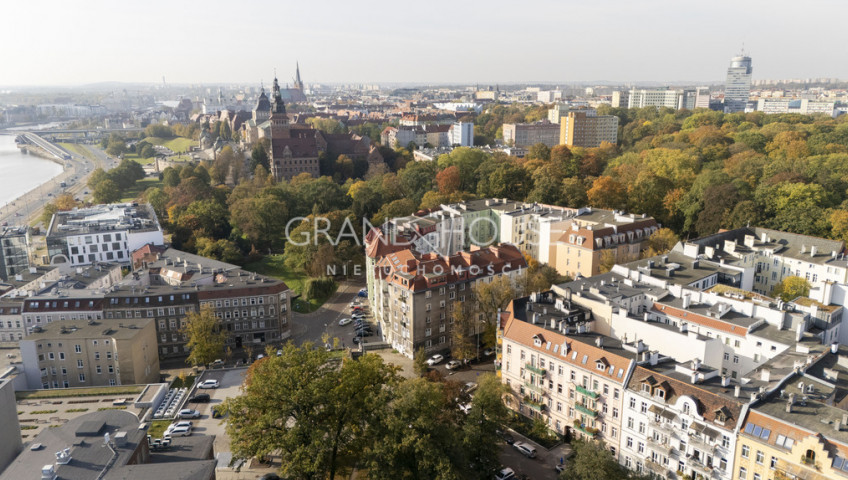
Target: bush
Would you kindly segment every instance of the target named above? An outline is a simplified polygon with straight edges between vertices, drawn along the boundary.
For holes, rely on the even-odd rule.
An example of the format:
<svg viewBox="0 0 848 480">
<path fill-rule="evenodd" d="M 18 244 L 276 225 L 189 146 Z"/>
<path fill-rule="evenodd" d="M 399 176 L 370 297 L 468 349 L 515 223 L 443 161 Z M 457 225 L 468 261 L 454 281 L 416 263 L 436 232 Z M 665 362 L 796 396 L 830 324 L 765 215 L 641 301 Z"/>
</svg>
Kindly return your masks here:
<svg viewBox="0 0 848 480">
<path fill-rule="evenodd" d="M 316 278 L 310 277 L 305 281 L 303 291 L 302 293 L 306 300 L 324 298 L 332 294 L 336 286 L 334 280 L 329 277 L 320 277 Z"/>
<path fill-rule="evenodd" d="M 52 409 L 54 410 L 40 410 L 32 411 L 31 414 L 50 414 L 55 413 L 59 410 Z"/>
</svg>

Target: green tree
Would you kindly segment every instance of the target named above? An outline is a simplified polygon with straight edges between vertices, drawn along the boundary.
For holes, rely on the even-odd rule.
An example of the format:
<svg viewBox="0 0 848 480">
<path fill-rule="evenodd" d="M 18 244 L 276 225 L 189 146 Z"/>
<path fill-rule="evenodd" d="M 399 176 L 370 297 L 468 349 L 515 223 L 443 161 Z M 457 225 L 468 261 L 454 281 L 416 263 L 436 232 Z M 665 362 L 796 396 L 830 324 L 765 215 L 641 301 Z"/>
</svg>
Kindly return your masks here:
<svg viewBox="0 0 848 480">
<path fill-rule="evenodd" d="M 560 480 L 594 480 L 598 479 L 611 480 L 624 480 L 632 478 L 631 473 L 623 466 L 619 464 L 608 450 L 604 448 L 599 448 L 598 444 L 578 440 L 572 443 L 574 455 L 566 465 L 564 472 L 559 476 Z"/>
<path fill-rule="evenodd" d="M 528 148 L 527 154 L 525 158 L 529 160 L 536 159 L 546 161 L 550 160 L 551 154 L 551 148 L 543 143 L 536 143 Z"/>
<path fill-rule="evenodd" d="M 774 289 L 771 294 L 774 297 L 779 297 L 785 302 L 791 301 L 798 297 L 805 297 L 809 295 L 810 287 L 810 283 L 804 278 L 796 276 L 790 276 L 783 279 Z"/>
<path fill-rule="evenodd" d="M 478 386 L 466 420 L 463 425 L 462 434 L 463 449 L 470 464 L 469 478 L 487 480 L 493 477 L 500 469 L 499 448 L 497 430 L 505 424 L 509 415 L 509 411 L 503 403 L 503 397 L 508 391 L 508 387 L 502 383 L 498 377 L 491 372 L 478 376 Z"/>
<path fill-rule="evenodd" d="M 267 137 L 263 137 L 254 145 L 251 151 L 250 170 L 252 173 L 258 165 L 262 165 L 266 171 L 270 170 L 269 152 L 270 150 L 270 139 Z"/>
<path fill-rule="evenodd" d="M 454 301 L 453 304 L 453 324 L 451 332 L 451 355 L 454 359 L 461 360 L 471 359 L 477 356 L 478 342 L 475 333 L 479 323 L 483 323 L 477 321 L 476 314 L 467 302 Z"/>
<path fill-rule="evenodd" d="M 186 346 L 190 352 L 186 362 L 194 366 L 207 365 L 224 354 L 224 347 L 227 337 L 226 331 L 222 329 L 219 321 L 215 316 L 214 311 L 208 307 L 204 307 L 198 312 L 191 312 L 187 315 L 185 325 L 181 332 L 187 339 Z"/>
<path fill-rule="evenodd" d="M 396 367 L 384 364 L 380 356 L 368 354 L 356 361 L 345 359 L 341 364 L 331 359 L 328 352 L 308 342 L 299 347 L 290 342 L 283 347 L 280 356 L 271 355 L 263 361 L 254 363 L 248 371 L 241 395 L 229 401 L 231 415 L 227 427 L 233 453 L 240 458 L 261 457 L 281 452 L 281 473 L 289 477 L 307 479 L 335 478 L 343 457 L 360 455 L 371 443 L 373 427 L 389 408 L 387 395 L 399 381 Z"/>
<path fill-rule="evenodd" d="M 114 203 L 121 199 L 122 192 L 120 188 L 113 180 L 106 178 L 98 183 L 94 189 L 93 193 L 94 201 L 97 203 Z"/>
<path fill-rule="evenodd" d="M 427 362 L 427 353 L 425 349 L 419 348 L 415 353 L 413 359 L 413 368 L 416 375 L 421 376 L 425 376 L 429 369 Z"/>
<path fill-rule="evenodd" d="M 375 436 L 378 440 L 373 442 L 364 457 L 369 467 L 369 477 L 376 480 L 415 480 L 422 479 L 445 480 L 458 480 L 466 477 L 469 466 L 462 449 L 462 431 L 456 427 L 460 420 L 457 416 L 458 409 L 455 402 L 449 402 L 446 397 L 444 384 L 417 378 L 408 380 L 398 386 L 392 400 L 380 416 L 381 421 L 375 428 Z"/>
<path fill-rule="evenodd" d="M 667 228 L 660 228 L 648 237 L 648 248 L 645 254 L 645 257 L 649 257 L 664 254 L 670 251 L 679 241 L 678 236 L 671 230 Z"/>
</svg>

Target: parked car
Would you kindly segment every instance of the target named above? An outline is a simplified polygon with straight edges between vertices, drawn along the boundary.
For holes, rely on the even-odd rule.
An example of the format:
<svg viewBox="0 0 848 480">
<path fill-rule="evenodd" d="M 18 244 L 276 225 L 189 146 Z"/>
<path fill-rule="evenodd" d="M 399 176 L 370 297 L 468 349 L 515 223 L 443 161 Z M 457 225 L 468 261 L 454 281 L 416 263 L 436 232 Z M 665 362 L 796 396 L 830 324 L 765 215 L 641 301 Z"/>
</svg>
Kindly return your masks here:
<svg viewBox="0 0 848 480">
<path fill-rule="evenodd" d="M 498 429 L 497 431 L 496 429 L 496 434 L 502 438 L 508 445 L 513 445 L 514 443 L 514 437 L 509 433 L 503 430 Z"/>
<path fill-rule="evenodd" d="M 224 365 L 224 363 L 222 359 L 217 359 L 213 361 L 212 364 L 213 367 L 222 366 Z"/>
<path fill-rule="evenodd" d="M 198 385 L 198 388 L 203 389 L 211 389 L 218 388 L 219 384 L 218 380 L 210 379 L 206 380 L 205 380 Z"/>
<path fill-rule="evenodd" d="M 190 398 L 189 398 L 188 402 L 191 403 L 208 403 L 210 400 L 210 395 L 206 393 L 199 393 Z"/>
<path fill-rule="evenodd" d="M 495 477 L 496 480 L 511 480 L 515 478 L 515 474 L 514 470 L 508 467 L 502 469 Z"/>
<path fill-rule="evenodd" d="M 478 384 L 474 382 L 466 382 L 463 386 L 462 388 L 464 393 L 469 393 L 469 394 L 476 390 L 478 386 Z"/>
<path fill-rule="evenodd" d="M 185 418 L 192 418 L 196 419 L 201 417 L 201 415 L 199 411 L 191 409 L 182 409 L 178 414 L 178 418 L 182 419 Z"/>
<path fill-rule="evenodd" d="M 483 350 L 483 356 L 487 357 L 490 356 L 494 355 L 495 351 L 495 350 L 491 348 L 487 348 Z"/>
<path fill-rule="evenodd" d="M 524 442 L 515 442 L 512 446 L 522 454 L 529 458 L 535 458 L 537 453 L 536 449 L 532 446 Z"/>
<path fill-rule="evenodd" d="M 452 370 L 460 368 L 462 364 L 463 363 L 457 360 L 452 360 L 447 363 L 446 368 L 450 370 Z"/>
<path fill-rule="evenodd" d="M 343 318 L 338 322 L 339 326 L 344 326 L 349 324 L 352 323 L 353 320 L 350 318 Z"/>
<path fill-rule="evenodd" d="M 193 426 L 193 422 L 189 421 L 179 421 L 171 424 L 167 427 L 165 433 L 167 434 L 174 430 L 176 428 L 192 428 Z"/>
<path fill-rule="evenodd" d="M 431 356 L 427 361 L 428 366 L 432 366 L 436 365 L 440 363 L 444 360 L 444 356 L 440 354 L 436 354 L 436 355 Z"/>
<path fill-rule="evenodd" d="M 562 473 L 565 469 L 565 465 L 563 464 L 556 464 L 554 468 L 555 468 L 556 473 Z"/>
<path fill-rule="evenodd" d="M 460 410 L 467 415 L 468 414 L 470 413 L 470 410 L 472 406 L 469 402 L 468 404 L 460 404 L 459 407 Z"/>
<path fill-rule="evenodd" d="M 179 436 L 190 436 L 192 431 L 192 427 L 177 427 L 168 432 L 164 433 L 164 437 Z"/>
<path fill-rule="evenodd" d="M 358 293 L 358 297 L 367 297 L 367 289 L 361 289 Z"/>
<path fill-rule="evenodd" d="M 369 337 L 374 336 L 374 332 L 370 330 L 361 330 L 356 332 L 356 336 L 359 337 Z"/>
</svg>

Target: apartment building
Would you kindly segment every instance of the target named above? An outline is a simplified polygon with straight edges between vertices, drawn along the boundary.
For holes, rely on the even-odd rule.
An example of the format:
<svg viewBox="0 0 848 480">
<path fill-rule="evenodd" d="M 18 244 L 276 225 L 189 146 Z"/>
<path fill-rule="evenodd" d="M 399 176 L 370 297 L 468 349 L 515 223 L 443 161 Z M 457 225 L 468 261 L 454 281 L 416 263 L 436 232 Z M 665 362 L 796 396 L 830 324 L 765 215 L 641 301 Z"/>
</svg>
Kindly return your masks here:
<svg viewBox="0 0 848 480">
<path fill-rule="evenodd" d="M 613 338 L 592 332 L 592 313 L 572 302 L 570 295 L 560 295 L 553 292 L 543 292 L 513 300 L 507 309 L 508 317 L 499 336 L 499 348 L 498 359 L 502 381 L 508 386 L 512 394 L 508 402 L 509 407 L 530 418 L 540 418 L 554 431 L 564 435 L 568 430 L 576 437 L 601 442 L 615 457 L 619 457 L 625 389 L 636 363 L 638 353 L 637 345 L 627 345 Z"/>
<path fill-rule="evenodd" d="M 46 234 L 48 253 L 51 263 L 68 263 L 73 266 L 89 265 L 98 262 L 108 262 L 129 263 L 131 252 L 149 243 L 160 245 L 164 244 L 163 231 L 150 204 L 122 203 L 120 204 L 107 204 L 55 213 L 52 218 Z"/>
<path fill-rule="evenodd" d="M 693 258 L 699 257 L 704 259 L 720 261 L 727 265 L 734 265 L 747 269 L 752 278 L 744 280 L 744 289 L 765 295 L 770 295 L 774 288 L 788 276 L 797 276 L 805 279 L 815 288 L 822 288 L 828 283 L 848 284 L 848 259 L 845 254 L 845 242 L 756 227 L 744 227 L 683 242 L 682 249 L 684 255 Z"/>
<path fill-rule="evenodd" d="M 29 252 L 29 241 L 28 228 L 25 226 L 9 226 L 0 228 L 0 280 L 7 281 L 15 277 L 15 275 L 28 271 L 30 263 Z"/>
<path fill-rule="evenodd" d="M 617 141 L 618 125 L 619 120 L 617 116 L 611 115 L 595 115 L 585 112 L 571 112 L 566 116 L 561 118 L 560 144 L 588 148 L 598 147 L 604 142 L 615 145 Z"/>
<path fill-rule="evenodd" d="M 156 335 L 153 321 L 147 318 L 126 320 L 118 324 L 96 320 L 84 321 L 69 320 L 53 322 L 42 327 L 38 327 L 26 338 L 20 342 L 21 355 L 29 389 L 41 389 L 115 385 L 128 385 L 152 383 L 159 381 L 159 358 L 156 351 Z"/>
<path fill-rule="evenodd" d="M 470 147 L 474 147 L 474 126 L 473 122 L 457 122 L 450 125 L 448 133 L 448 144 L 451 146 Z"/>
<path fill-rule="evenodd" d="M 187 356 L 186 339 L 182 331 L 188 315 L 204 307 L 211 308 L 228 334 L 227 345 L 237 351 L 246 347 L 263 351 L 266 345 L 278 343 L 290 337 L 291 317 L 291 293 L 284 282 L 243 270 L 238 266 L 169 248 L 164 251 L 148 246 L 134 253 L 133 258 L 143 258 L 142 266 L 109 291 L 104 304 L 104 317 L 108 320 L 151 318 L 155 323 L 160 357 Z"/>
<path fill-rule="evenodd" d="M 546 122 L 537 122 L 535 123 L 521 123 L 503 124 L 503 139 L 504 143 L 511 146 L 524 147 L 528 147 L 540 143 L 552 147 L 560 143 L 560 125 Z"/>
<path fill-rule="evenodd" d="M 415 352 L 421 349 L 428 353 L 450 350 L 455 304 L 473 302 L 475 297 L 472 288 L 478 282 L 489 282 L 497 276 L 506 276 L 514 279 L 527 265 L 526 260 L 516 248 L 510 245 L 495 245 L 484 248 L 472 247 L 468 250 L 444 256 L 433 253 L 420 254 L 410 249 L 392 251 L 372 260 L 373 269 L 368 270 L 369 299 L 378 328 L 377 336 L 404 355 L 412 358 Z M 482 314 L 478 314 L 475 335 L 480 336 L 486 323 L 495 320 L 482 318 Z M 370 258 L 374 252 L 375 246 L 368 250 Z"/>
<path fill-rule="evenodd" d="M 757 110 L 767 114 L 779 114 L 794 113 L 806 115 L 817 114 L 824 114 L 830 116 L 836 116 L 835 102 L 808 100 L 810 99 L 771 98 L 760 98 L 757 102 Z"/>
<path fill-rule="evenodd" d="M 844 426 L 848 418 L 845 397 L 848 368 L 848 349 L 833 344 L 830 349 L 817 344 L 818 349 L 797 355 L 793 363 L 785 362 L 779 378 L 770 384 L 760 381 L 764 388 L 754 398 L 754 402 L 740 428 L 735 453 L 735 464 L 734 478 L 753 480 L 790 478 L 797 479 L 835 479 L 848 477 L 848 429 Z"/>
<path fill-rule="evenodd" d="M 641 251 L 646 248 L 648 238 L 661 227 L 652 217 L 625 214 L 620 212 L 587 208 L 580 214 L 574 217 L 567 228 L 550 247 L 551 264 L 562 274 L 573 277 L 580 276 L 588 277 L 599 274 L 604 252 L 610 252 L 617 264 L 638 258 Z"/>
<path fill-rule="evenodd" d="M 562 124 L 561 118 L 568 116 L 569 112 L 583 112 L 589 115 L 597 115 L 597 110 L 593 108 L 589 108 L 585 106 L 570 102 L 558 103 L 548 110 L 548 122 L 555 124 Z"/>
<path fill-rule="evenodd" d="M 13 342 L 21 340 L 26 333 L 23 323 L 22 315 L 23 305 L 23 299 L 19 298 L 0 297 L 0 342 Z"/>
<path fill-rule="evenodd" d="M 18 418 L 18 411 L 15 393 L 15 388 L 11 379 L 0 379 L 0 429 L 8 433 L 0 444 L 0 472 L 3 472 L 7 466 L 11 464 L 22 449 L 22 439 L 19 434 L 20 430 L 20 424 Z"/>
<path fill-rule="evenodd" d="M 742 384 L 719 375 L 717 370 L 695 361 L 684 364 L 669 358 L 660 359 L 658 353 L 650 352 L 648 361 L 640 362 L 631 376 L 624 394 L 620 463 L 629 468 L 643 474 L 650 474 L 665 478 L 712 478 L 724 480 L 734 479 L 733 465 L 736 441 L 736 429 L 748 399 L 740 396 Z"/>
</svg>

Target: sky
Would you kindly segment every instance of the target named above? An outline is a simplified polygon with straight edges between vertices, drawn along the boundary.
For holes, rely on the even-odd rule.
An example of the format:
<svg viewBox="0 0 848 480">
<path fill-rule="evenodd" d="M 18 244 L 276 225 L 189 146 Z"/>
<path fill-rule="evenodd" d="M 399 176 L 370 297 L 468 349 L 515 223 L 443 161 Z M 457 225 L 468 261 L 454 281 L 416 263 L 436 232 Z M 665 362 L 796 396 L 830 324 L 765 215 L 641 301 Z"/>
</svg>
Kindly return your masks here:
<svg viewBox="0 0 848 480">
<path fill-rule="evenodd" d="M 810 0 L 803 2 L 780 0 L 580 0 L 461 0 L 383 1 L 361 0 L 237 0 L 192 0 L 98 1 L 37 0 L 0 3 L 0 86 L 73 85 L 112 82 L 169 83 L 271 83 L 275 67 L 282 83 L 290 82 L 298 60 L 305 83 L 358 83 L 479 84 L 655 81 L 723 82 L 730 59 L 742 49 L 753 58 L 753 79 L 832 77 L 848 79 L 848 53 L 839 24 L 826 21 L 848 15 L 848 3 L 843 0 Z"/>
</svg>

